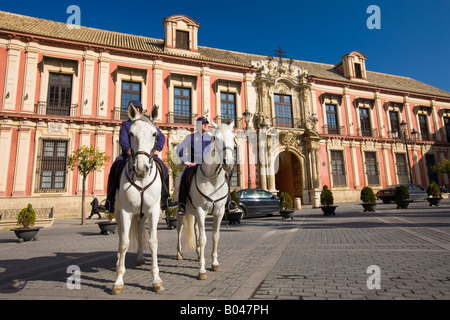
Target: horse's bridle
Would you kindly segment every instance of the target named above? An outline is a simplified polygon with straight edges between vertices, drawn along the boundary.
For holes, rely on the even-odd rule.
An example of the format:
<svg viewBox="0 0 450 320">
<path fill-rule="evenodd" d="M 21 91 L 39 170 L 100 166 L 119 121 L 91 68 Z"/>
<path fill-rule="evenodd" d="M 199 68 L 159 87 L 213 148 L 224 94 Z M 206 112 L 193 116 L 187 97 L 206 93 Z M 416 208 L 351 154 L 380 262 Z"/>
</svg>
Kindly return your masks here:
<svg viewBox="0 0 450 320">
<path fill-rule="evenodd" d="M 129 183 L 137 189 L 140 193 L 141 198 L 140 209 L 140 218 L 142 218 L 144 214 L 142 208 L 143 210 L 143 203 L 144 193 L 155 181 L 158 174 L 156 173 L 154 177 L 145 187 L 141 187 L 137 185 L 134 181 L 134 172 L 130 178 L 130 176 L 128 172 L 130 170 L 130 166 L 131 162 L 129 158 L 128 160 L 129 164 L 128 166 L 128 170 L 125 170 L 125 175 Z M 150 167 L 148 175 L 150 175 L 152 171 L 154 161 L 153 157 L 154 151 L 156 147 L 156 138 L 150 154 L 145 151 L 140 150 L 136 152 L 131 148 L 131 158 L 134 162 L 135 157 L 138 155 L 144 155 L 148 157 L 150 162 Z M 133 123 L 139 120 L 144 121 L 146 121 L 140 118 L 135 119 L 131 122 Z M 148 123 L 152 124 L 151 122 Z"/>
</svg>

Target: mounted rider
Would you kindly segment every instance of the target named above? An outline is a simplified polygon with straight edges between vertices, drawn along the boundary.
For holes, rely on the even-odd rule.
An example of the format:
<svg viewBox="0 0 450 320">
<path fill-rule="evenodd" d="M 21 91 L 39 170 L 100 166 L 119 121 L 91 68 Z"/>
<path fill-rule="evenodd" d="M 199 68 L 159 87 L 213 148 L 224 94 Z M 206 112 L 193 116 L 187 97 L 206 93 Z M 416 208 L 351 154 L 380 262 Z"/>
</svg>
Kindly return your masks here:
<svg viewBox="0 0 450 320">
<path fill-rule="evenodd" d="M 187 195 L 187 176 L 189 172 L 198 166 L 203 163 L 204 150 L 211 144 L 212 139 L 211 135 L 207 131 L 209 128 L 209 121 L 204 117 L 202 116 L 197 119 L 194 133 L 187 135 L 183 141 L 177 146 L 177 154 L 181 161 L 187 166 L 183 172 L 179 189 L 179 196 L 178 200 L 179 204 L 178 210 L 178 214 L 183 215 L 185 214 Z"/>
<path fill-rule="evenodd" d="M 132 123 L 131 118 L 121 123 L 121 128 L 119 134 L 119 144 L 123 153 L 117 157 L 112 165 L 108 176 L 107 193 L 107 197 L 104 206 L 99 206 L 100 210 L 113 213 L 114 212 L 115 198 L 120 178 L 120 174 L 126 161 L 131 155 L 131 149 L 129 135 L 130 128 Z M 170 201 L 168 189 L 169 179 L 169 175 L 167 166 L 164 163 L 158 156 L 164 147 L 165 143 L 165 136 L 158 127 L 157 129 L 158 133 L 157 137 L 155 150 L 152 158 L 159 163 L 163 169 L 163 179 L 165 186 L 162 187 L 161 196 L 161 209 L 163 210 L 167 209 L 167 204 L 173 207 Z M 143 109 L 141 102 L 137 100 L 133 100 L 129 102 L 128 109 L 132 104 L 136 109 L 137 113 L 141 116 Z"/>
</svg>

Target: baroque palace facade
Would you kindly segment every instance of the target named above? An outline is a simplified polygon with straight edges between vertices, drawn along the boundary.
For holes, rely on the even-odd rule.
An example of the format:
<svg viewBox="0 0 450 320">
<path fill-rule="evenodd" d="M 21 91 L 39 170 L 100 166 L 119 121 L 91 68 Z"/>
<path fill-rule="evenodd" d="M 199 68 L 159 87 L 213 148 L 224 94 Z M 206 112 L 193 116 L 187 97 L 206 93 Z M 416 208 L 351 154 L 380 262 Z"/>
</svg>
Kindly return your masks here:
<svg viewBox="0 0 450 320">
<path fill-rule="evenodd" d="M 83 145 L 93 146 L 103 151 L 112 158 L 103 171 L 89 174 L 87 193 L 104 198 L 108 173 L 113 160 L 120 152 L 118 137 L 121 123 L 126 117 L 126 107 L 130 100 L 140 100 L 148 111 L 154 104 L 159 106 L 158 126 L 167 137 L 162 159 L 193 129 L 196 118 L 202 114 L 217 123 L 234 120 L 237 131 L 267 132 L 267 142 L 262 146 L 250 145 L 247 152 L 247 140 L 245 134 L 236 139 L 236 156 L 238 160 L 232 182 L 234 188 L 258 187 L 276 193 L 285 191 L 307 203 L 318 206 L 318 196 L 324 184 L 333 190 L 335 201 L 359 201 L 360 189 L 369 184 L 376 190 L 389 185 L 407 181 L 426 187 L 432 179 L 449 187 L 449 176 L 432 172 L 430 166 L 450 156 L 450 93 L 409 78 L 367 71 L 365 65 L 366 57 L 357 51 L 346 54 L 333 65 L 285 59 L 280 55 L 276 58 L 198 46 L 198 23 L 189 17 L 176 15 L 164 19 L 165 40 L 155 39 L 84 27 L 74 28 L 62 23 L 0 11 L 0 147 L 3 153 L 0 159 L 0 209 L 21 208 L 30 202 L 36 208 L 53 206 L 55 217 L 79 216 L 81 201 L 81 179 L 77 172 L 66 170 L 66 159 L 72 151 Z M 244 121 L 245 110 L 251 113 L 249 124 Z"/>
</svg>

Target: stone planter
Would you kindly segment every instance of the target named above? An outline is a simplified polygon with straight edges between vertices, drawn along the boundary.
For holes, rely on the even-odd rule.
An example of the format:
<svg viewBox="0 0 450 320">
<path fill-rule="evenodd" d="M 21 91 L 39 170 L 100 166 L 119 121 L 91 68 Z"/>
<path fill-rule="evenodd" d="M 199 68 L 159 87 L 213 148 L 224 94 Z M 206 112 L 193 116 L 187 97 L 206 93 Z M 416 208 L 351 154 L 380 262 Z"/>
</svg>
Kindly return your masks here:
<svg viewBox="0 0 450 320">
<path fill-rule="evenodd" d="M 34 227 L 32 228 L 24 229 L 14 228 L 16 229 L 11 229 L 11 231 L 14 231 L 15 235 L 19 238 L 19 242 L 21 242 L 33 240 L 37 240 L 37 235 L 38 231 L 42 228 L 38 227 Z"/>
<path fill-rule="evenodd" d="M 106 221 L 102 221 L 97 223 L 101 231 L 99 232 L 104 235 L 108 235 L 111 233 L 115 233 L 116 231 L 117 226 L 117 222 Z"/>
<path fill-rule="evenodd" d="M 228 222 L 228 223 L 233 224 L 240 224 L 240 221 L 242 217 L 243 211 L 241 210 L 236 210 L 238 211 L 230 212 L 226 212 L 224 216 Z"/>
<path fill-rule="evenodd" d="M 322 210 L 325 216 L 335 215 L 335 211 L 338 206 L 334 206 L 332 205 L 330 206 L 320 206 L 320 207 Z"/>
<path fill-rule="evenodd" d="M 375 212 L 376 204 L 377 203 L 361 203 L 362 207 L 364 208 L 364 212 Z"/>
<path fill-rule="evenodd" d="M 439 197 L 437 198 L 433 197 L 429 197 L 427 198 L 426 198 L 429 203 L 430 206 L 435 205 L 435 206 L 439 206 L 439 204 L 443 198 L 444 197 Z"/>
<path fill-rule="evenodd" d="M 412 200 L 395 200 L 395 202 L 397 205 L 397 209 L 402 208 L 406 209 L 408 206 L 410 202 L 411 204 Z"/>
<path fill-rule="evenodd" d="M 177 227 L 177 218 L 170 217 L 166 218 L 168 217 L 165 218 L 167 226 L 167 227 L 169 230 L 174 229 L 178 228 Z"/>
<path fill-rule="evenodd" d="M 280 216 L 281 214 L 283 220 L 292 219 L 294 219 L 294 210 L 280 210 Z"/>
</svg>

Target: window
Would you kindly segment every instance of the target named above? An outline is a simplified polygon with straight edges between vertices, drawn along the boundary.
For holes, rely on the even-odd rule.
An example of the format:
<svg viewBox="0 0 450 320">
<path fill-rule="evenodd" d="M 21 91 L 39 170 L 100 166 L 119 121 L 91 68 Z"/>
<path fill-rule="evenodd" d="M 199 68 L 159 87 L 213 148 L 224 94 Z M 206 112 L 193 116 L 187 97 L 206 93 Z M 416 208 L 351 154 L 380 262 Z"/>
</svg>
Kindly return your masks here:
<svg viewBox="0 0 450 320">
<path fill-rule="evenodd" d="M 360 63 L 356 63 L 354 64 L 355 68 L 355 77 L 358 78 L 362 78 L 362 72 L 361 65 Z"/>
<path fill-rule="evenodd" d="M 327 129 L 328 129 L 327 133 L 330 134 L 338 134 L 337 117 L 336 109 L 336 105 L 326 104 L 326 111 Z"/>
<path fill-rule="evenodd" d="M 189 48 L 189 32 L 185 31 L 177 30 L 176 33 L 176 48 L 180 49 L 184 49 L 188 50 Z"/>
<path fill-rule="evenodd" d="M 366 171 L 368 183 L 370 185 L 378 185 L 379 183 L 379 179 L 377 167 L 376 153 L 374 152 L 365 152 L 365 157 Z"/>
<path fill-rule="evenodd" d="M 401 183 L 408 183 L 409 181 L 409 176 L 407 164 L 406 155 L 404 154 L 398 153 L 394 156 L 396 156 L 396 164 L 397 168 L 398 182 Z"/>
<path fill-rule="evenodd" d="M 236 98 L 234 93 L 221 93 L 221 116 L 222 122 L 230 123 L 231 121 L 235 121 L 236 119 L 236 106 L 235 102 Z"/>
<path fill-rule="evenodd" d="M 187 124 L 191 124 L 191 90 L 188 88 L 184 88 L 174 87 L 174 122 L 177 123 Z"/>
<path fill-rule="evenodd" d="M 361 135 L 364 136 L 372 136 L 372 130 L 371 130 L 369 114 L 369 109 L 365 108 L 359 108 L 360 120 Z"/>
<path fill-rule="evenodd" d="M 291 101 L 291 97 L 287 95 L 284 95 L 274 94 L 275 108 L 276 126 L 281 127 L 293 128 L 292 109 Z"/>
<path fill-rule="evenodd" d="M 121 107 L 121 119 L 123 120 L 128 119 L 128 106 L 130 101 L 135 100 L 141 101 L 141 84 L 140 82 L 136 82 L 122 81 Z"/>
<path fill-rule="evenodd" d="M 38 191 L 60 191 L 65 190 L 66 186 L 65 184 L 66 174 L 67 147 L 68 143 L 68 140 L 50 139 L 43 139 L 41 145 L 41 154 L 38 158 L 38 174 L 40 172 L 39 183 Z"/>
<path fill-rule="evenodd" d="M 331 172 L 334 186 L 345 186 L 346 184 L 344 165 L 343 156 L 343 152 L 341 151 L 332 151 L 330 152 L 331 160 Z"/>
<path fill-rule="evenodd" d="M 447 142 L 450 142 L 450 117 L 445 117 L 443 118 L 444 122 L 444 125 L 447 138 Z"/>
<path fill-rule="evenodd" d="M 233 152 L 233 156 L 236 162 L 236 163 L 233 167 L 233 168 L 230 180 L 230 187 L 238 187 L 239 185 L 240 167 L 239 163 L 241 163 L 240 159 L 239 161 L 239 156 L 238 149 L 236 148 L 234 148 Z"/>
<path fill-rule="evenodd" d="M 398 112 L 396 111 L 389 111 L 389 117 L 391 128 L 392 138 L 398 138 L 399 136 L 400 129 L 399 124 Z"/>
<path fill-rule="evenodd" d="M 430 140 L 429 137 L 428 128 L 427 119 L 426 115 L 422 114 L 418 114 L 419 126 L 422 140 Z"/>
<path fill-rule="evenodd" d="M 433 154 L 427 154 L 425 156 L 427 171 L 429 178 L 429 182 L 434 181 L 439 184 L 438 177 L 438 173 L 434 172 L 432 169 L 432 168 L 435 164 L 435 158 Z"/>
<path fill-rule="evenodd" d="M 49 82 L 47 102 L 47 115 L 56 115 L 69 116 L 71 107 L 72 83 L 72 75 L 56 73 L 49 73 Z"/>
</svg>

